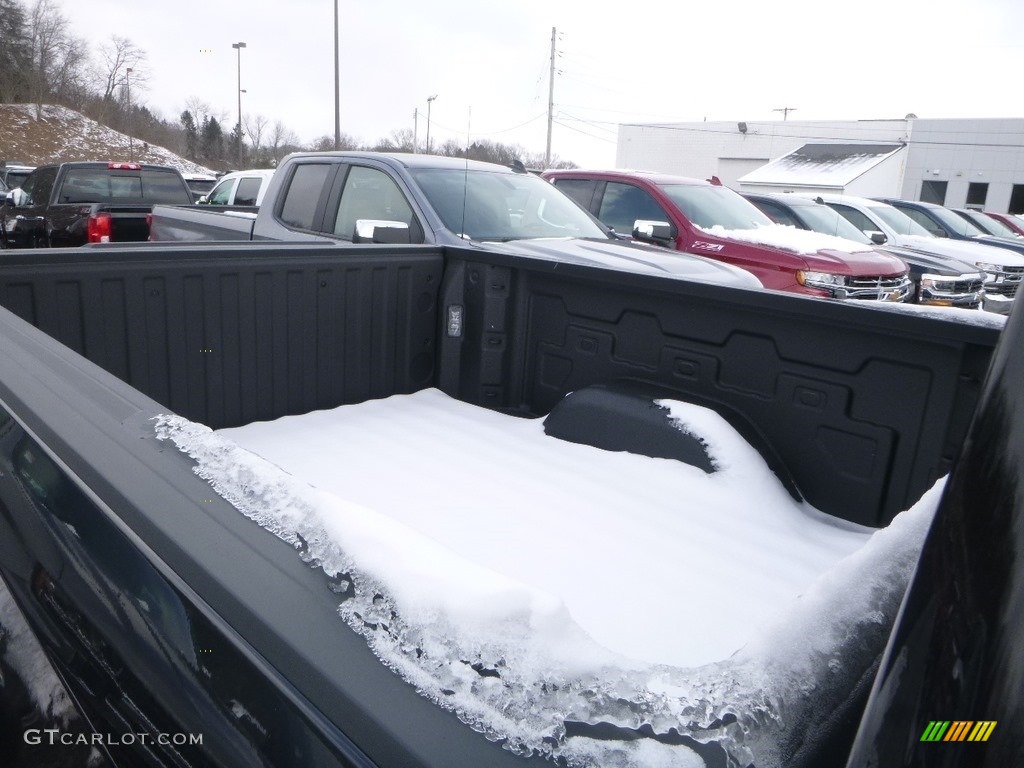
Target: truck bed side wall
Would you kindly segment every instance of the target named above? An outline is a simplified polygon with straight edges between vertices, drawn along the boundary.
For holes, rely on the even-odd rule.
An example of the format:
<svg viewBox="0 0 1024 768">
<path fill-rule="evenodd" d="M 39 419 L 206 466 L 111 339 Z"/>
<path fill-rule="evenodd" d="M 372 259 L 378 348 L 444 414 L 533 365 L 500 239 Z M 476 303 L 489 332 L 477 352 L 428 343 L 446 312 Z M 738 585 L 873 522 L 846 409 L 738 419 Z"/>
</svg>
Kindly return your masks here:
<svg viewBox="0 0 1024 768">
<path fill-rule="evenodd" d="M 440 388 L 463 399 L 485 405 L 545 414 L 565 393 L 612 379 L 635 379 L 678 392 L 681 399 L 712 406 L 748 435 L 758 436 L 790 474 L 806 499 L 826 512 L 867 525 L 881 525 L 906 508 L 951 467 L 967 429 L 998 334 L 997 330 L 849 304 L 675 281 L 534 262 L 527 266 L 514 260 L 449 250 L 448 281 L 442 311 L 452 304 L 466 305 L 465 337 L 441 339 Z"/>
<path fill-rule="evenodd" d="M 215 428 L 237 425 L 421 389 L 433 383 L 436 333 L 436 297 L 444 263 L 439 249 L 406 249 L 401 256 L 379 250 L 351 251 L 340 261 L 337 247 L 295 249 L 284 244 L 260 247 L 247 243 L 243 252 L 220 249 L 213 259 L 200 248 L 100 251 L 51 251 L 44 257 L 8 258 L 0 270 L 0 304 L 175 412 Z"/>
<path fill-rule="evenodd" d="M 200 246 L 92 253 L 54 251 L 9 259 L 0 270 L 0 303 L 177 413 L 215 427 L 230 426 L 436 386 L 468 402 L 533 415 L 545 414 L 566 392 L 624 377 L 668 389 L 681 398 L 713 406 L 759 442 L 786 470 L 807 500 L 824 511 L 868 525 L 884 524 L 948 471 L 963 439 L 998 334 L 997 330 L 767 292 L 753 292 L 513 257 L 467 249 L 307 246 L 251 243 L 235 250 L 221 247 L 213 257 Z"/>
</svg>

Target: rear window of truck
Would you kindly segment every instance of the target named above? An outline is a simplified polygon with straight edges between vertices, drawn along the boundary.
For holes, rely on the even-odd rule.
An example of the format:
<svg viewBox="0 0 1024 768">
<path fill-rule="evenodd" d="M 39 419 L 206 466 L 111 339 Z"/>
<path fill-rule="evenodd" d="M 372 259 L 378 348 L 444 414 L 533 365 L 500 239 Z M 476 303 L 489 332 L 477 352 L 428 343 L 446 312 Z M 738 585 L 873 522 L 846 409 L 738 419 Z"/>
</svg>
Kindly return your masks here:
<svg viewBox="0 0 1024 768">
<path fill-rule="evenodd" d="M 192 196 L 183 180 L 173 173 L 165 171 L 144 169 L 137 171 L 125 171 L 102 168 L 77 168 L 68 170 L 58 196 L 57 203 L 95 203 L 188 204 L 192 203 Z"/>
</svg>

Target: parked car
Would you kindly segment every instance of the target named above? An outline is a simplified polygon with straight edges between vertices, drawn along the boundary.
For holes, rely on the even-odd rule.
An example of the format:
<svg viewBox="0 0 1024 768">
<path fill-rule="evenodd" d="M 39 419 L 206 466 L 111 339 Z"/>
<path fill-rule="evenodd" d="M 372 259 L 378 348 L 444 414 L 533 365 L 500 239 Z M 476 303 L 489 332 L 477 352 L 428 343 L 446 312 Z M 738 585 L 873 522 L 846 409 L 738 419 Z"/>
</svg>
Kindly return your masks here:
<svg viewBox="0 0 1024 768">
<path fill-rule="evenodd" d="M 909 298 L 912 288 L 906 265 L 897 257 L 839 239 L 778 226 L 742 196 L 718 182 L 644 172 L 561 170 L 544 172 L 543 176 L 617 233 L 679 251 L 705 256 L 750 270 L 767 288 L 841 299 L 875 299 L 903 301 Z"/>
<path fill-rule="evenodd" d="M 1012 228 L 1003 222 L 993 218 L 978 210 L 963 208 L 951 208 L 955 213 L 972 223 L 984 232 L 990 236 L 1013 239 L 1022 237 L 1021 235 Z"/>
<path fill-rule="evenodd" d="M 259 206 L 262 202 L 270 181 L 274 174 L 274 168 L 264 170 L 250 170 L 229 173 L 223 176 L 217 181 L 215 186 L 196 201 L 201 204 L 231 206 Z"/>
<path fill-rule="evenodd" d="M 899 257 L 908 264 L 914 285 L 913 302 L 921 304 L 970 308 L 981 308 L 984 298 L 984 276 L 976 266 L 957 258 L 912 249 L 891 244 L 881 248 Z M 747 193 L 743 195 L 777 223 L 844 238 L 868 246 L 874 244 L 870 237 L 818 197 L 814 198 L 791 194 L 759 194 Z"/>
<path fill-rule="evenodd" d="M 1024 236 L 1024 219 L 1015 214 L 985 211 L 985 215 L 1002 222 L 1008 226 L 1019 235 Z"/>
<path fill-rule="evenodd" d="M 197 201 L 212 190 L 217 183 L 218 177 L 213 175 L 192 173 L 182 173 L 183 177 L 192 193 L 194 200 Z"/>
<path fill-rule="evenodd" d="M 27 177 L 36 167 L 21 163 L 8 161 L 9 162 L 0 162 L 0 180 L 4 181 L 10 189 L 20 187 Z"/>
<path fill-rule="evenodd" d="M 21 186 L 7 193 L 0 211 L 0 224 L 3 228 L 7 248 L 74 247 L 89 243 L 144 241 L 148 238 L 148 217 L 155 202 L 192 205 L 191 194 L 179 171 L 171 166 L 130 163 L 79 161 L 37 167 Z"/>
<path fill-rule="evenodd" d="M 876 198 L 901 210 L 920 224 L 935 236 L 963 240 L 983 241 L 984 243 L 1010 249 L 1024 255 L 1024 240 L 1015 237 L 1011 238 L 994 237 L 983 230 L 974 223 L 956 214 L 953 210 L 936 204 L 919 201 L 911 201 L 888 198 Z"/>
<path fill-rule="evenodd" d="M 1017 252 L 978 241 L 960 240 L 935 236 L 900 209 L 881 201 L 853 196 L 824 194 L 818 196 L 878 244 L 896 245 L 917 251 L 963 260 L 985 273 L 985 309 L 1002 314 L 1008 313 L 1024 276 L 1024 257 Z"/>
<path fill-rule="evenodd" d="M 375 244 L 383 246 L 404 243 L 457 246 L 463 248 L 494 247 L 512 257 L 544 258 L 554 262 L 594 265 L 753 289 L 764 287 L 750 272 L 700 255 L 681 258 L 658 247 L 622 242 L 560 191 L 523 168 L 421 154 L 364 152 L 292 153 L 282 161 L 258 210 L 225 210 L 216 206 L 154 206 L 149 236 L 153 242 L 239 240 L 305 242 L 316 241 L 345 246 Z"/>
</svg>

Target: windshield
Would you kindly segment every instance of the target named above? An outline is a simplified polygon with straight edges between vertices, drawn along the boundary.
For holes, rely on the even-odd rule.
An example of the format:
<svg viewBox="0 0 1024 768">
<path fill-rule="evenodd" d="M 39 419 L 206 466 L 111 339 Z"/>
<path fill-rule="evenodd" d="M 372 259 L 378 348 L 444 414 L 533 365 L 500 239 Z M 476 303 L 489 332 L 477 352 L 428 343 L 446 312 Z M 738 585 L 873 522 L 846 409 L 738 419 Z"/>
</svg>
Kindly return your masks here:
<svg viewBox="0 0 1024 768">
<path fill-rule="evenodd" d="M 1018 237 L 1017 233 L 1010 227 L 1003 222 L 993 218 L 983 213 L 971 211 L 967 211 L 966 215 L 969 219 L 972 222 L 987 233 L 994 236 L 1014 239 Z"/>
<path fill-rule="evenodd" d="M 454 233 L 479 241 L 503 241 L 521 239 L 563 237 L 608 239 L 607 233 L 573 201 L 549 183 L 534 175 L 463 169 L 419 169 L 411 171 L 413 176 L 445 226 Z"/>
<path fill-rule="evenodd" d="M 934 235 L 911 218 L 895 207 L 887 205 L 871 205 L 868 210 L 879 218 L 890 227 L 899 235 L 910 235 L 928 237 L 934 237 Z"/>
<path fill-rule="evenodd" d="M 844 217 L 834 210 L 824 205 L 814 205 L 812 206 L 800 206 L 797 210 L 801 218 L 810 229 L 817 232 L 831 235 L 864 244 L 872 244 L 871 239 Z"/>
<path fill-rule="evenodd" d="M 948 228 L 955 233 L 961 236 L 971 237 L 984 236 L 986 233 L 978 227 L 960 216 L 954 212 L 945 208 L 937 207 L 928 209 L 929 214 L 940 221 Z"/>
<path fill-rule="evenodd" d="M 134 204 L 138 203 L 187 204 L 192 202 L 192 197 L 180 176 L 175 172 L 146 169 L 135 171 L 114 170 L 99 167 L 70 168 L 65 177 L 58 199 L 59 203 L 82 203 L 86 202 Z"/>
<path fill-rule="evenodd" d="M 710 229 L 716 226 L 720 226 L 728 230 L 751 230 L 762 226 L 773 227 L 773 222 L 755 206 L 733 190 L 723 186 L 692 184 L 676 184 L 674 185 L 660 185 L 661 189 L 693 224 L 703 229 Z"/>
</svg>

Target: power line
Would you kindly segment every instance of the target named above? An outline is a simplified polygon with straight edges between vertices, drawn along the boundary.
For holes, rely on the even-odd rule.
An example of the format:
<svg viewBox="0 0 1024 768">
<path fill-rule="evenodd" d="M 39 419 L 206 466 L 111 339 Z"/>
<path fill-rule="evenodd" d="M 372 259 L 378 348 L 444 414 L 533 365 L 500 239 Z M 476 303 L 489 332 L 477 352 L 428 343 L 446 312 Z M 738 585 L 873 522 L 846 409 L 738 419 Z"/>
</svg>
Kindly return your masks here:
<svg viewBox="0 0 1024 768">
<path fill-rule="evenodd" d="M 594 135 L 568 124 L 560 121 L 561 120 L 554 120 L 554 122 L 563 127 L 589 137 L 590 138 L 612 144 L 617 144 L 616 140 Z"/>
</svg>

